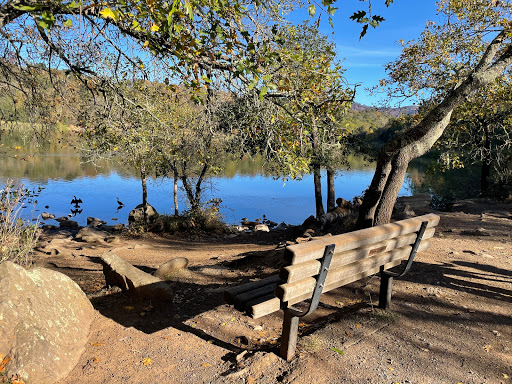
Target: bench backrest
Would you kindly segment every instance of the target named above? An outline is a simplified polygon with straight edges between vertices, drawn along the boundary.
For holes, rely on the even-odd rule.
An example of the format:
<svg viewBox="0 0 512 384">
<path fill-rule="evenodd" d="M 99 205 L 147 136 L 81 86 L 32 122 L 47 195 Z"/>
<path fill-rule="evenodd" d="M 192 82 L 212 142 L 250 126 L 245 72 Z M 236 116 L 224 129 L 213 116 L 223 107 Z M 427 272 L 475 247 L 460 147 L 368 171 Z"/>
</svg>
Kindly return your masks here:
<svg viewBox="0 0 512 384">
<path fill-rule="evenodd" d="M 426 221 L 428 224 L 418 251 L 426 249 L 430 244 L 429 239 L 433 237 L 435 228 L 439 222 L 439 216 L 432 214 L 425 215 L 388 224 L 356 231 L 299 244 L 288 246 L 285 252 L 285 259 L 288 265 L 282 268 L 279 276 L 283 282 L 275 287 L 275 298 L 268 297 L 260 302 L 251 303 L 249 311 L 252 317 L 256 318 L 311 298 L 316 282 L 315 276 L 319 273 L 322 258 L 325 247 L 330 244 L 335 244 L 335 249 L 323 291 L 323 293 L 379 272 L 381 268 L 385 270 L 400 264 L 402 260 L 408 258 L 422 223 Z"/>
</svg>

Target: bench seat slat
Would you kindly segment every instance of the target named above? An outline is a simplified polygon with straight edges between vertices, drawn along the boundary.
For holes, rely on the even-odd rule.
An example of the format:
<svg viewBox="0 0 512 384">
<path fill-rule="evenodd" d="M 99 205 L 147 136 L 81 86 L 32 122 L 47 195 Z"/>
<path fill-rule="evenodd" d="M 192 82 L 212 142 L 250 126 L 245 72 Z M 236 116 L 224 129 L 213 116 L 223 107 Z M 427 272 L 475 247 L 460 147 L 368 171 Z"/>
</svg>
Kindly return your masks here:
<svg viewBox="0 0 512 384">
<path fill-rule="evenodd" d="M 439 217 L 433 213 L 413 218 L 375 227 L 368 228 L 305 243 L 289 246 L 285 252 L 285 261 L 291 264 L 295 264 L 311 260 L 320 259 L 323 255 L 324 247 L 330 244 L 335 244 L 335 248 L 337 252 L 342 252 L 366 246 L 392 238 L 418 231 L 424 221 L 428 222 L 427 228 L 436 227 L 439 221 Z"/>
<path fill-rule="evenodd" d="M 239 294 L 234 297 L 234 306 L 236 310 L 244 311 L 246 303 L 256 299 L 263 296 L 273 295 L 276 287 L 278 283 L 274 283 L 268 285 Z"/>
<path fill-rule="evenodd" d="M 234 297 L 242 293 L 247 292 L 254 289 L 271 284 L 278 283 L 282 282 L 278 275 L 274 275 L 267 278 L 251 282 L 244 284 L 231 287 L 224 290 L 224 299 L 227 304 L 234 304 Z"/>
<path fill-rule="evenodd" d="M 246 314 L 254 319 L 257 319 L 280 310 L 282 306 L 280 299 L 270 294 L 268 297 L 263 297 L 256 301 L 250 302 L 246 304 Z M 323 293 L 330 291 L 350 283 L 380 272 L 380 267 L 376 267 L 366 271 L 358 273 L 345 279 L 339 280 L 337 282 L 326 285 L 323 289 Z M 307 293 L 293 298 L 286 303 L 289 306 L 302 302 L 311 298 L 312 292 Z M 383 269 L 388 269 L 401 264 L 402 260 L 395 260 L 395 261 L 385 264 Z"/>
<path fill-rule="evenodd" d="M 388 252 L 394 249 L 409 245 L 414 243 L 417 237 L 417 233 L 412 233 L 391 239 L 368 246 L 343 252 L 335 252 L 330 265 L 331 270 L 342 266 L 350 264 L 374 255 L 378 253 Z M 321 264 L 319 260 L 311 260 L 305 262 L 284 267 L 280 271 L 279 275 L 284 282 L 291 283 L 308 277 L 315 276 L 319 273 Z M 423 241 L 432 238 L 436 228 L 428 228 L 423 236 Z"/>
<path fill-rule="evenodd" d="M 281 308 L 281 301 L 273 294 L 255 300 L 247 303 L 246 306 L 246 311 L 247 315 L 255 319 L 262 317 L 280 310 Z"/>
<path fill-rule="evenodd" d="M 342 279 L 348 279 L 349 282 L 356 281 L 355 277 L 361 272 L 377 268 L 377 272 L 381 266 L 396 260 L 401 260 L 408 257 L 413 247 L 409 245 L 398 249 L 393 250 L 389 252 L 380 253 L 366 259 L 336 268 L 330 268 L 329 272 L 326 279 L 325 285 L 333 284 Z M 306 293 L 312 293 L 317 280 L 313 277 L 308 277 L 304 279 L 290 283 L 282 284 L 276 287 L 275 295 L 284 302 L 290 301 L 293 298 Z M 426 249 L 431 243 L 427 240 L 420 243 L 419 251 Z"/>
</svg>

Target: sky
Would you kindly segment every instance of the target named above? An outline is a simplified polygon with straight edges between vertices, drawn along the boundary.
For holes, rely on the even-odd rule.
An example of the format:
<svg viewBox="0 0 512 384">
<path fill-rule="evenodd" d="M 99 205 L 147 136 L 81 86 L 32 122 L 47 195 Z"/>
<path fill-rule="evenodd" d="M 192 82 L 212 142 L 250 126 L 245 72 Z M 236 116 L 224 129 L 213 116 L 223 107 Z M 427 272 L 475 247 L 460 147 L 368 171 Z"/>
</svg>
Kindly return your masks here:
<svg viewBox="0 0 512 384">
<path fill-rule="evenodd" d="M 365 89 L 378 84 L 379 80 L 385 77 L 384 65 L 398 57 L 401 51 L 398 41 L 402 39 L 406 41 L 415 39 L 420 36 L 428 20 L 437 20 L 435 0 L 396 0 L 386 9 L 383 0 L 372 0 L 372 13 L 383 16 L 386 20 L 377 28 L 369 28 L 367 34 L 360 40 L 361 25 L 348 18 L 357 10 L 366 9 L 368 3 L 357 0 L 338 0 L 335 6 L 339 8 L 333 18 L 334 29 L 328 23 L 327 15 L 323 14 L 320 26 L 321 32 L 330 36 L 336 44 L 339 58 L 342 62 L 342 66 L 346 69 L 345 76 L 350 84 L 362 84 L 357 89 L 355 101 L 362 104 L 374 106 L 379 106 L 382 96 L 372 95 Z M 297 21 L 308 18 L 306 10 L 297 12 L 292 15 L 292 20 Z"/>
</svg>

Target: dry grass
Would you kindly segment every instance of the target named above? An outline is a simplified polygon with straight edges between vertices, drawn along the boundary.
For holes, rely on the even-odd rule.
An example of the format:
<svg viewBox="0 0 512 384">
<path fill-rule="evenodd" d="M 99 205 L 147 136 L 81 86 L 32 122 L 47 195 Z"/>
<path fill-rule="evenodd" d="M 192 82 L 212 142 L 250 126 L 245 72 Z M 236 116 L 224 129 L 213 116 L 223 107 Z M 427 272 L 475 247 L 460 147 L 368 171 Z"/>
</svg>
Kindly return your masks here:
<svg viewBox="0 0 512 384">
<path fill-rule="evenodd" d="M 20 218 L 20 211 L 29 196 L 28 192 L 22 185 L 16 186 L 8 180 L 6 185 L 0 192 L 0 210 L 1 214 L 0 221 L 0 263 L 7 260 L 26 267 L 32 264 L 32 253 L 39 237 L 40 231 L 37 225 L 26 222 Z"/>
</svg>

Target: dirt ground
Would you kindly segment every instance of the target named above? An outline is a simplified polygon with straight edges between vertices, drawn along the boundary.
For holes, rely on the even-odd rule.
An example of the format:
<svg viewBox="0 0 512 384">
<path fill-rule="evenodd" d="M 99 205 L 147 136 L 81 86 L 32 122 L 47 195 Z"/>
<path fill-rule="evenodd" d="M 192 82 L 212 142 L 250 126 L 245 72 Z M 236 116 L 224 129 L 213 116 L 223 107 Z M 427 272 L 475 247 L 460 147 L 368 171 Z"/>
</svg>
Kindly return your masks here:
<svg viewBox="0 0 512 384">
<path fill-rule="evenodd" d="M 38 263 L 66 274 L 79 284 L 88 295 L 97 311 L 86 350 L 74 370 L 62 384 L 109 383 L 305 383 L 512 383 L 512 205 L 480 201 L 476 204 L 459 204 L 456 212 L 437 212 L 441 217 L 440 226 L 429 249 L 419 253 L 410 273 L 394 282 L 393 299 L 389 310 L 383 311 L 374 307 L 378 294 L 379 278 L 375 276 L 325 294 L 318 310 L 301 323 L 297 357 L 290 364 L 277 357 L 282 312 L 254 320 L 239 313 L 223 303 L 222 289 L 230 285 L 268 276 L 276 272 L 280 265 L 284 241 L 295 239 L 296 233 L 289 232 L 240 236 L 234 239 L 206 238 L 199 240 L 168 238 L 153 236 L 140 239 L 123 239 L 117 244 L 93 245 L 66 240 L 70 234 L 64 231 L 45 235 L 42 242 L 62 238 L 59 255 L 36 254 Z M 175 299 L 172 307 L 158 309 L 147 302 L 140 302 L 114 289 L 106 289 L 101 266 L 95 257 L 110 249 L 119 256 L 150 273 L 171 258 L 183 256 L 189 259 L 189 268 L 174 278 Z"/>
</svg>

